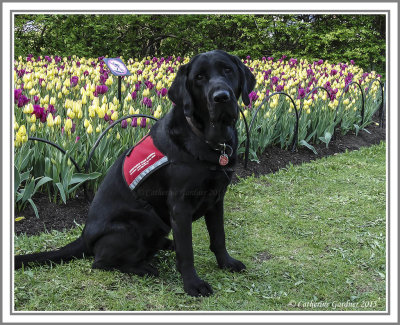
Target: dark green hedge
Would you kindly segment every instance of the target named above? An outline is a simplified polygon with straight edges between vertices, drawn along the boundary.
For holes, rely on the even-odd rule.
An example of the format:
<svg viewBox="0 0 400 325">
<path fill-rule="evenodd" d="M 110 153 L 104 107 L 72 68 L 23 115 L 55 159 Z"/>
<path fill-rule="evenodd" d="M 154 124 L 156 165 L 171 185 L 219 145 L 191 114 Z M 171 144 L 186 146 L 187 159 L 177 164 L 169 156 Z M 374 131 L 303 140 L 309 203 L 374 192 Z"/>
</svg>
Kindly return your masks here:
<svg viewBox="0 0 400 325">
<path fill-rule="evenodd" d="M 382 74 L 385 72 L 386 34 L 386 17 L 382 15 L 247 15 L 243 14 L 231 15 L 163 15 L 15 15 L 15 55 L 55 55 L 66 56 L 73 55 L 89 57 L 108 56 L 140 57 L 147 56 L 189 55 L 218 48 L 222 49 L 243 57 L 250 56 L 255 58 L 268 57 L 280 58 L 283 54 L 289 57 L 306 58 L 310 60 L 322 59 L 334 62 L 348 62 L 352 60 L 366 70 L 375 70 Z"/>
</svg>

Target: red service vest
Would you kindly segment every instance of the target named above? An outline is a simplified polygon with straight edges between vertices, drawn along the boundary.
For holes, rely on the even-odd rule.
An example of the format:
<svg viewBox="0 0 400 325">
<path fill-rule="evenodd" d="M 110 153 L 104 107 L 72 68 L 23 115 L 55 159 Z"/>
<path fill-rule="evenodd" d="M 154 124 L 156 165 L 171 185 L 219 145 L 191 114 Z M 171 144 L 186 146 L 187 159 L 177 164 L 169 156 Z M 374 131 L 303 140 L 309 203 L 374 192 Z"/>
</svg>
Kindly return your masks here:
<svg viewBox="0 0 400 325">
<path fill-rule="evenodd" d="M 123 175 L 126 182 L 130 189 L 133 190 L 148 176 L 153 172 L 163 166 L 169 163 L 168 158 L 157 149 L 153 142 L 153 140 L 150 135 L 147 135 L 128 152 L 123 163 Z"/>
</svg>

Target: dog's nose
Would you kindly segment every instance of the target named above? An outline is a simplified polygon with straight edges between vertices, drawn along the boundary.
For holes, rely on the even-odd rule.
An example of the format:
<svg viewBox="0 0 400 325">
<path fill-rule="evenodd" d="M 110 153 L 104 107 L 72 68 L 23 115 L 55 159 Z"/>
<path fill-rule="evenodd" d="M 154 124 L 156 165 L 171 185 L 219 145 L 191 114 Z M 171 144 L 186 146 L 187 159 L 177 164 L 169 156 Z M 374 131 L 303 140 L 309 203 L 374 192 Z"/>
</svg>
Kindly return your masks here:
<svg viewBox="0 0 400 325">
<path fill-rule="evenodd" d="M 229 92 L 225 90 L 217 90 L 219 91 L 215 91 L 213 95 L 214 102 L 219 103 L 221 103 L 229 101 L 230 97 Z"/>
</svg>

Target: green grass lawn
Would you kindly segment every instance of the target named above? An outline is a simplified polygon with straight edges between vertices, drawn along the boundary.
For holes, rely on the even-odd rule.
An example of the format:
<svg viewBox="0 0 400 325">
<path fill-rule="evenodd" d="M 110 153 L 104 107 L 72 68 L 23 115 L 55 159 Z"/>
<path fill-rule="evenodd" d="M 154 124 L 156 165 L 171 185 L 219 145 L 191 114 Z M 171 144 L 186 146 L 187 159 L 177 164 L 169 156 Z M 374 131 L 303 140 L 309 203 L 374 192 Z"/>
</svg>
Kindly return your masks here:
<svg viewBox="0 0 400 325">
<path fill-rule="evenodd" d="M 36 267 L 15 272 L 15 307 L 17 311 L 27 310 L 148 311 L 174 310 L 185 311 L 239 311 L 319 311 L 332 310 L 383 311 L 386 307 L 386 169 L 385 143 L 375 146 L 326 158 L 299 166 L 292 166 L 277 173 L 258 178 L 248 178 L 229 188 L 225 204 L 225 220 L 228 251 L 247 265 L 246 272 L 237 274 L 217 269 L 214 255 L 209 250 L 209 242 L 204 220 L 195 221 L 193 228 L 195 263 L 199 276 L 210 283 L 214 290 L 214 295 L 206 298 L 194 298 L 184 294 L 182 282 L 175 266 L 175 252 L 160 252 L 156 262 L 160 272 L 159 278 L 141 277 L 113 272 L 91 270 L 92 258 L 73 261 L 68 264 Z M 55 248 L 65 244 L 77 237 L 80 232 L 78 228 L 69 232 L 53 232 L 31 237 L 21 236 L 14 238 L 17 254 Z"/>
</svg>

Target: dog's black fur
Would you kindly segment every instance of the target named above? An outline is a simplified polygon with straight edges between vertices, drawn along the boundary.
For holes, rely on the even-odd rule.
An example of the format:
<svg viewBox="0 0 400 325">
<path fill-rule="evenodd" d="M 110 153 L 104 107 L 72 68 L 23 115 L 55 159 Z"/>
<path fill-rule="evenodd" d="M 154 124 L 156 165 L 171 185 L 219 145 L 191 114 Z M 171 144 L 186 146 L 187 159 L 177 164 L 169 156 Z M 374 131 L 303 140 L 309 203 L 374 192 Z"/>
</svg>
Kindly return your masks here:
<svg viewBox="0 0 400 325">
<path fill-rule="evenodd" d="M 219 50 L 197 55 L 187 64 L 181 66 L 168 92 L 168 96 L 175 105 L 170 111 L 151 128 L 150 133 L 157 148 L 168 157 L 170 163 L 156 171 L 132 192 L 128 187 L 122 177 L 122 165 L 125 154 L 118 158 L 109 171 L 101 185 L 90 207 L 88 218 L 81 236 L 75 241 L 56 251 L 15 256 L 15 269 L 32 262 L 44 263 L 65 261 L 86 256 L 94 256 L 93 268 L 109 270 L 114 269 L 140 275 L 157 275 L 157 270 L 150 264 L 150 260 L 159 249 L 175 249 L 176 253 L 177 267 L 182 276 L 185 291 L 192 296 L 206 296 L 212 293 L 210 285 L 199 278 L 194 267 L 194 261 L 192 245 L 192 222 L 204 215 L 210 238 L 210 249 L 214 252 L 219 267 L 237 271 L 245 270 L 245 265 L 229 255 L 226 249 L 223 221 L 223 204 L 225 192 L 231 179 L 236 161 L 237 137 L 235 126 L 239 113 L 237 101 L 241 95 L 244 104 L 249 104 L 249 94 L 255 84 L 255 78 L 247 67 L 236 57 Z M 221 143 L 227 144 L 234 149 L 227 165 L 222 167 L 219 163 Z M 174 242 L 166 238 L 172 228 Z M 188 116 L 192 125 L 187 120 Z"/>
</svg>

